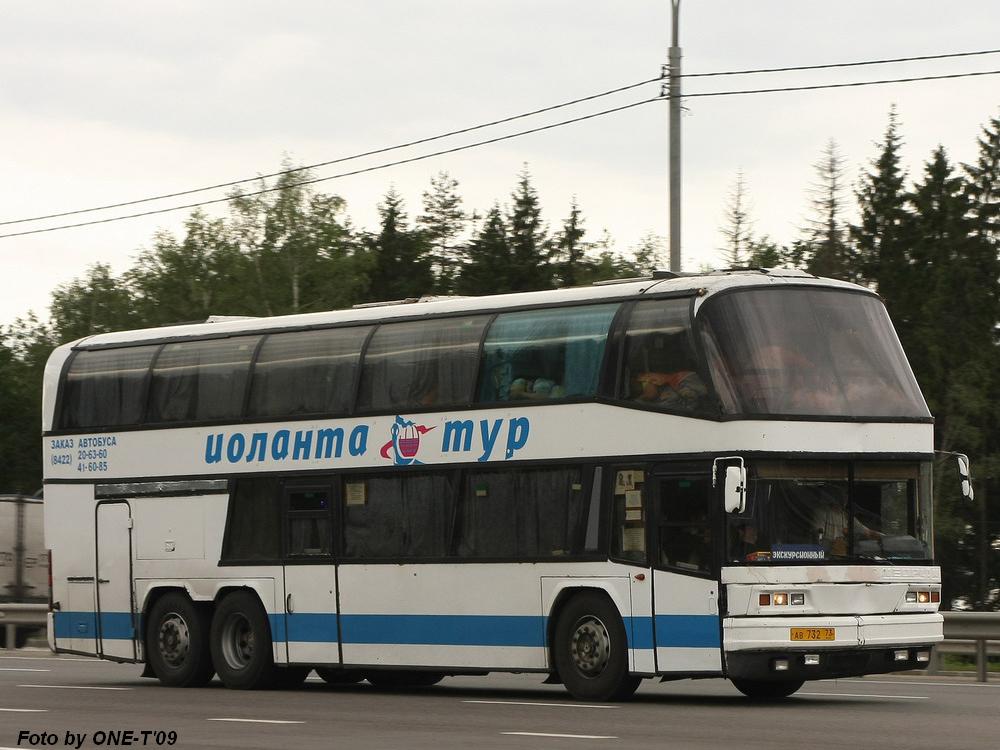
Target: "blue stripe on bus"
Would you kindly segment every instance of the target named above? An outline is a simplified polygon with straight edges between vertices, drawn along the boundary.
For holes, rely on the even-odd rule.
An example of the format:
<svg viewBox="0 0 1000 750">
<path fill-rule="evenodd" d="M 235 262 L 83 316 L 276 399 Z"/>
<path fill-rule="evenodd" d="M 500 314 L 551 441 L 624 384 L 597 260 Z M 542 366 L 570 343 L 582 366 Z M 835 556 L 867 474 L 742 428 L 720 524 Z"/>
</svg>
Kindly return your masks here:
<svg viewBox="0 0 1000 750">
<path fill-rule="evenodd" d="M 341 624 L 344 644 L 466 645 L 479 646 L 512 646 L 541 647 L 545 645 L 545 616 L 465 615 L 341 615 Z"/>
<path fill-rule="evenodd" d="M 625 617 L 624 621 L 630 649 L 653 649 L 653 622 L 651 617 Z"/>
<path fill-rule="evenodd" d="M 72 612 L 56 611 L 54 615 L 55 638 L 97 638 L 97 621 L 95 612 Z M 101 614 L 101 635 L 103 639 L 114 640 L 132 640 L 134 636 L 133 618 L 131 614 L 126 612 L 107 612 Z"/>
<path fill-rule="evenodd" d="M 340 616 L 344 644 L 462 646 L 500 646 L 545 647 L 547 617 L 538 616 L 469 615 L 356 614 Z M 655 619 L 655 644 L 662 648 L 720 648 L 719 617 L 715 615 L 657 615 Z M 291 615 L 268 614 L 272 638 L 275 642 L 337 643 L 337 615 L 330 613 L 295 613 Z M 60 612 L 54 613 L 55 637 L 60 638 L 96 638 L 96 614 L 92 612 Z M 650 649 L 654 647 L 653 617 L 625 617 L 624 621 L 630 649 Z M 101 614 L 102 636 L 109 640 L 131 640 L 134 636 L 132 616 L 125 611 Z"/>
<path fill-rule="evenodd" d="M 720 631 L 720 619 L 718 615 L 656 615 L 656 646 L 663 648 L 721 648 Z"/>
</svg>

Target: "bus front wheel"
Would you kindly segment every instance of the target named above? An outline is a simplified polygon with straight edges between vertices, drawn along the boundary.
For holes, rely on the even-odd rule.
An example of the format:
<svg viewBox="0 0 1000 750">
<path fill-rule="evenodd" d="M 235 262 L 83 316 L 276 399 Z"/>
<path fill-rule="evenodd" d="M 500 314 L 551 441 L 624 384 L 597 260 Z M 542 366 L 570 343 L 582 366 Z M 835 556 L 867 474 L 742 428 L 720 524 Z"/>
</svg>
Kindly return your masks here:
<svg viewBox="0 0 1000 750">
<path fill-rule="evenodd" d="M 196 687 L 206 685 L 212 678 L 215 672 L 209 646 L 209 615 L 205 608 L 195 605 L 186 594 L 172 590 L 158 599 L 150 610 L 146 635 L 146 647 L 147 661 L 158 679 L 165 685 L 173 687 Z"/>
<path fill-rule="evenodd" d="M 628 673 L 628 649 L 624 624 L 614 604 L 604 595 L 593 592 L 585 592 L 572 598 L 558 616 L 555 633 L 555 662 L 559 675 L 568 691 L 577 699 L 595 701 L 626 699 L 634 693 L 642 679 Z"/>
<path fill-rule="evenodd" d="M 774 681 L 752 680 L 732 678 L 733 685 L 748 698 L 759 701 L 773 701 L 783 699 L 791 695 L 801 688 L 804 683 L 804 680 Z"/>
<path fill-rule="evenodd" d="M 216 670 L 225 685 L 233 689 L 262 689 L 280 681 L 273 660 L 272 642 L 267 615 L 255 594 L 244 589 L 227 595 L 218 606 L 212 621 L 211 634 L 211 651 Z"/>
</svg>

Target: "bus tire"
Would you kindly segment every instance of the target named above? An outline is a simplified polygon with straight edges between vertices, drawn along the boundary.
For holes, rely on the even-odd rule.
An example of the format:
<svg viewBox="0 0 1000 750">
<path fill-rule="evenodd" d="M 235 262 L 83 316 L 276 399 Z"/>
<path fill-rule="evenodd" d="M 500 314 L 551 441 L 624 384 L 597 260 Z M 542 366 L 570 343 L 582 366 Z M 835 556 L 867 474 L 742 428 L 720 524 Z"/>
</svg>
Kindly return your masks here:
<svg viewBox="0 0 1000 750">
<path fill-rule="evenodd" d="M 329 684 L 340 685 L 355 684 L 360 682 L 365 679 L 364 673 L 358 670 L 354 670 L 323 667 L 316 667 L 316 671 L 319 677 Z"/>
<path fill-rule="evenodd" d="M 212 621 L 211 634 L 211 651 L 216 670 L 226 687 L 233 689 L 264 689 L 270 687 L 279 680 L 278 669 L 274 666 L 271 634 L 266 612 L 255 594 L 245 590 L 240 590 L 227 595 L 218 606 Z"/>
<path fill-rule="evenodd" d="M 147 662 L 162 684 L 173 687 L 196 687 L 203 686 L 210 682 L 215 672 L 209 645 L 210 623 L 210 613 L 206 607 L 197 606 L 185 593 L 171 590 L 155 602 L 149 613 L 146 637 Z"/>
<path fill-rule="evenodd" d="M 732 678 L 733 685 L 746 696 L 752 700 L 761 701 L 774 701 L 787 698 L 802 687 L 804 680 L 773 681 L 755 680 Z"/>
<path fill-rule="evenodd" d="M 446 676 L 439 672 L 416 670 L 379 670 L 366 673 L 367 681 L 377 688 L 384 689 L 397 689 L 429 687 L 438 683 Z"/>
<path fill-rule="evenodd" d="M 615 606 L 606 595 L 588 591 L 579 594 L 570 599 L 558 615 L 554 641 L 554 658 L 558 673 L 568 691 L 577 699 L 592 701 L 624 700 L 635 692 L 642 678 L 628 674 L 628 647 L 624 624 Z"/>
</svg>

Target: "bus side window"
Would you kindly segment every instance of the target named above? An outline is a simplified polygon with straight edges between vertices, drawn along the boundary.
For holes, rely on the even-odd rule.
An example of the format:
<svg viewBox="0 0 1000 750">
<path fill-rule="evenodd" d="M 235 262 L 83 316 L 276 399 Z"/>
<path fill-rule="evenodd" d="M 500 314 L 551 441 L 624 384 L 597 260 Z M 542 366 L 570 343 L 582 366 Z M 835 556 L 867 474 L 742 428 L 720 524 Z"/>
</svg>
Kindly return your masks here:
<svg viewBox="0 0 1000 750">
<path fill-rule="evenodd" d="M 379 327 L 373 336 L 364 355 L 358 409 L 388 411 L 466 405 L 472 400 L 477 371 L 479 344 L 489 316 L 473 316 L 386 324 Z"/>
<path fill-rule="evenodd" d="M 276 477 L 236 478 L 230 500 L 226 528 L 222 546 L 221 560 L 227 562 L 275 561 L 281 557 L 280 518 L 280 480 Z"/>
<path fill-rule="evenodd" d="M 644 301 L 636 304 L 630 316 L 626 336 L 621 398 L 639 403 L 652 408 L 685 413 L 699 411 L 707 400 L 708 390 L 690 342 L 690 298 Z"/>
<path fill-rule="evenodd" d="M 542 401 L 595 395 L 610 325 L 618 308 L 616 303 L 555 309 L 547 309 L 501 314 L 491 326 L 485 341 L 478 401 L 485 403 L 516 400 L 527 401 Z"/>
<path fill-rule="evenodd" d="M 639 563 L 645 563 L 647 559 L 646 548 L 646 530 L 645 471 L 641 469 L 616 470 L 613 489 L 613 508 L 612 553 L 613 557 Z"/>
<path fill-rule="evenodd" d="M 711 495 L 709 477 L 664 477 L 659 479 L 659 561 L 661 565 L 688 570 L 706 572 L 712 568 L 712 541 L 709 506 Z"/>
<path fill-rule="evenodd" d="M 330 489 L 325 487 L 294 487 L 286 489 L 286 506 L 287 520 L 286 555 L 290 557 L 303 556 L 330 555 L 331 551 L 332 531 L 332 506 Z"/>
</svg>

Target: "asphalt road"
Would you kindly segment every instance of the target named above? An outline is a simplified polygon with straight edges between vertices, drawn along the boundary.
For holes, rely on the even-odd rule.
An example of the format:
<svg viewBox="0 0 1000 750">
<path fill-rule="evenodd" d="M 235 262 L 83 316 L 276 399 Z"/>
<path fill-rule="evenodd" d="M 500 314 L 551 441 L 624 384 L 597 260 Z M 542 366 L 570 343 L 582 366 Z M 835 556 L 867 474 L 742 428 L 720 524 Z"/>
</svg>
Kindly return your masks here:
<svg viewBox="0 0 1000 750">
<path fill-rule="evenodd" d="M 332 688 L 312 676 L 300 690 L 253 692 L 228 691 L 217 682 L 204 689 L 170 689 L 140 677 L 141 667 L 22 651 L 15 656 L 0 654 L 0 749 L 33 747 L 20 733 L 49 732 L 50 747 L 66 748 L 67 732 L 86 735 L 81 748 L 128 746 L 108 740 L 101 732 L 133 730 L 132 746 L 145 747 L 157 747 L 157 732 L 176 732 L 174 747 L 335 749 L 460 748 L 519 750 L 526 748 L 737 748 L 747 750 L 786 748 L 832 749 L 996 748 L 1000 743 L 1000 682 L 983 685 L 953 677 L 879 677 L 809 683 L 794 697 L 776 706 L 749 703 L 725 680 L 646 682 L 630 703 L 592 704 L 574 702 L 560 686 L 542 685 L 539 674 L 449 678 L 434 688 L 395 692 L 379 691 L 367 684 Z"/>
</svg>

